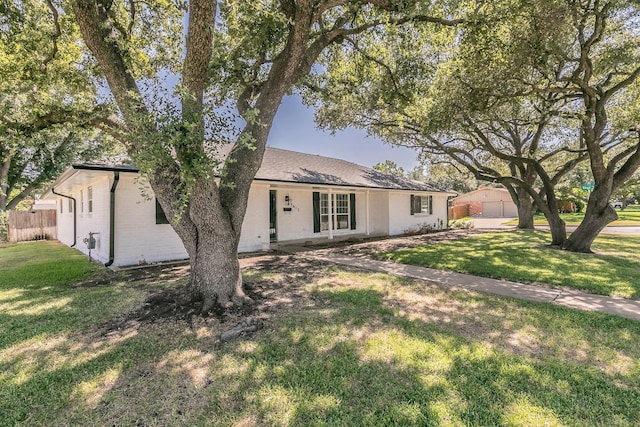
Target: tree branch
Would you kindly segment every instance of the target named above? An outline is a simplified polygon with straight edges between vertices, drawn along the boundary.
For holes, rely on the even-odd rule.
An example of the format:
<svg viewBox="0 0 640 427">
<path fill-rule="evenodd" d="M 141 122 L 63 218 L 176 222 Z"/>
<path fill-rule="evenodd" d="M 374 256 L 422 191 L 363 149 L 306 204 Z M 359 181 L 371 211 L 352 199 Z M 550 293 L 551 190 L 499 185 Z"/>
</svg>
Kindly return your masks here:
<svg viewBox="0 0 640 427">
<path fill-rule="evenodd" d="M 56 8 L 53 4 L 51 0 L 46 0 L 47 7 L 48 7 L 52 14 L 55 28 L 55 33 L 52 40 L 53 46 L 51 51 L 48 55 L 44 60 L 42 64 L 42 68 L 45 72 L 48 65 L 55 57 L 58 51 L 58 47 L 57 42 L 58 38 L 62 36 L 61 28 L 59 22 L 59 14 Z"/>
</svg>

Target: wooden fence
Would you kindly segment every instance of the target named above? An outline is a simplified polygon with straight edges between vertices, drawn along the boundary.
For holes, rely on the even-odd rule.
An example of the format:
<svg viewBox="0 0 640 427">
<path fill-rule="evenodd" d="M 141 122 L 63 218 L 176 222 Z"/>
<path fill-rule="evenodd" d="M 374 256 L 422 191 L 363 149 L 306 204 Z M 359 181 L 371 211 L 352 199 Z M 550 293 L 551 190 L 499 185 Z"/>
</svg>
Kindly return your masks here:
<svg viewBox="0 0 640 427">
<path fill-rule="evenodd" d="M 40 210 L 36 211 L 9 211 L 9 241 L 14 242 L 38 240 L 57 239 L 56 214 L 56 210 Z"/>
<path fill-rule="evenodd" d="M 449 219 L 453 220 L 469 216 L 470 210 L 470 206 L 467 204 L 463 205 L 460 205 L 449 207 Z"/>
</svg>

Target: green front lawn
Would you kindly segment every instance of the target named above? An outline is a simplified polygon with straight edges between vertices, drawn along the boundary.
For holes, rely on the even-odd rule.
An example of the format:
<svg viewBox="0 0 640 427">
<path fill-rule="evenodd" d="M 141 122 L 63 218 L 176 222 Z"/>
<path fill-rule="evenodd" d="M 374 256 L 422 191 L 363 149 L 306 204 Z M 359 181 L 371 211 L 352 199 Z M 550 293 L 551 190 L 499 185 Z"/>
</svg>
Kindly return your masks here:
<svg viewBox="0 0 640 427">
<path fill-rule="evenodd" d="M 616 209 L 619 219 L 607 225 L 612 226 L 633 226 L 640 227 L 640 205 L 631 205 L 624 209 L 625 210 Z M 580 213 L 562 213 L 560 216 L 568 226 L 579 226 L 584 217 L 584 212 Z M 536 214 L 534 217 L 534 225 L 549 225 L 543 214 Z M 517 219 L 504 223 L 510 225 L 517 225 Z"/>
<path fill-rule="evenodd" d="M 411 248 L 379 255 L 384 259 L 389 259 L 408 264 L 517 281 L 536 282 L 585 290 L 597 294 L 640 299 L 640 237 L 600 235 L 592 247 L 595 254 L 579 254 L 547 248 L 550 236 L 547 232 L 512 231 L 485 234 L 455 241 Z"/>
<path fill-rule="evenodd" d="M 347 272 L 339 268 L 329 268 L 293 257 L 281 257 L 280 264 L 245 271 L 245 280 L 251 289 L 261 289 L 264 298 L 254 314 L 263 324 L 256 334 L 219 346 L 214 343 L 219 332 L 233 326 L 215 319 L 167 320 L 124 325 L 105 334 L 103 324 L 113 322 L 140 304 L 145 293 L 170 285 L 155 277 L 139 283 L 103 282 L 98 286 L 79 285 L 96 270 L 72 250 L 51 244 L 50 248 L 60 268 L 76 265 L 64 284 L 61 272 L 52 276 L 51 284 L 41 278 L 39 257 L 28 255 L 29 245 L 0 248 L 0 277 L 28 259 L 34 275 L 11 273 L 19 280 L 0 283 L 0 311 L 4 328 L 0 349 L 0 425 L 94 425 L 337 426 L 512 425 L 582 426 L 586 425 L 637 426 L 640 405 L 640 322 L 553 306 L 446 289 L 379 274 Z M 31 246 L 41 257 L 50 258 L 42 246 Z"/>
</svg>

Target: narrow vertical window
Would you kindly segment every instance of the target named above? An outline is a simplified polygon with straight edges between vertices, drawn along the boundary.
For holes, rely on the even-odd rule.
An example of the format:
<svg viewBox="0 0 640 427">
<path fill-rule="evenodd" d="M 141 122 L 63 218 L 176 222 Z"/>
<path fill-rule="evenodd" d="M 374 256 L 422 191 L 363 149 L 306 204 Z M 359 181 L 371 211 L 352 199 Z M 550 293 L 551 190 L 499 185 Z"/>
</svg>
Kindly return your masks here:
<svg viewBox="0 0 640 427">
<path fill-rule="evenodd" d="M 60 199 L 60 204 L 59 209 L 60 213 L 63 213 L 63 199 Z"/>
<path fill-rule="evenodd" d="M 422 201 L 425 197 L 412 195 L 411 197 L 412 205 L 412 214 L 417 213 L 415 214 L 423 212 L 422 207 Z"/>
<path fill-rule="evenodd" d="M 329 216 L 330 212 L 329 205 L 329 195 L 323 192 L 320 196 L 320 220 L 321 228 L 320 226 L 321 231 L 325 231 L 329 229 Z"/>
<path fill-rule="evenodd" d="M 83 213 L 84 213 L 84 197 L 83 190 L 80 190 L 80 208 L 81 208 L 80 212 Z"/>
<path fill-rule="evenodd" d="M 349 229 L 349 194 L 335 194 L 335 212 L 336 216 L 335 219 L 334 228 L 339 229 Z"/>
<path fill-rule="evenodd" d="M 92 188 L 90 185 L 87 189 L 87 196 L 88 212 L 91 213 L 93 212 L 93 207 Z"/>
<path fill-rule="evenodd" d="M 68 212 L 71 213 L 73 212 L 73 201 L 72 199 L 68 199 Z"/>
</svg>

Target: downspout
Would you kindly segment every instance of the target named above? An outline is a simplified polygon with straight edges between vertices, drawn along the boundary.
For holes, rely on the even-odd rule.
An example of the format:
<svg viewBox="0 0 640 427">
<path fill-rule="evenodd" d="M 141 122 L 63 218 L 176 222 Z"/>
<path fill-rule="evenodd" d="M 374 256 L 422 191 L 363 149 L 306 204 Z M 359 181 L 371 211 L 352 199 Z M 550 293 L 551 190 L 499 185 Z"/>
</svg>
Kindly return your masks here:
<svg viewBox="0 0 640 427">
<path fill-rule="evenodd" d="M 75 247 L 77 242 L 76 236 L 77 232 L 77 226 L 76 199 L 73 197 L 59 193 L 56 192 L 54 188 L 51 189 L 52 194 L 56 195 L 72 200 L 73 204 L 73 244 L 69 246 L 71 247 Z"/>
<path fill-rule="evenodd" d="M 109 258 L 108 262 L 104 264 L 106 268 L 109 267 L 113 264 L 114 260 L 115 232 L 115 206 L 116 202 L 115 193 L 119 180 L 119 171 L 114 171 L 114 179 L 110 191 L 110 215 L 109 222 L 110 220 L 109 228 L 110 226 L 109 241 Z"/>
</svg>

